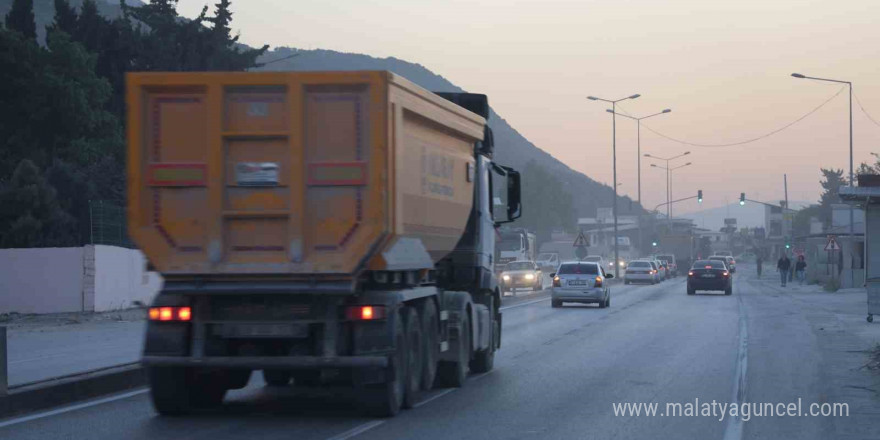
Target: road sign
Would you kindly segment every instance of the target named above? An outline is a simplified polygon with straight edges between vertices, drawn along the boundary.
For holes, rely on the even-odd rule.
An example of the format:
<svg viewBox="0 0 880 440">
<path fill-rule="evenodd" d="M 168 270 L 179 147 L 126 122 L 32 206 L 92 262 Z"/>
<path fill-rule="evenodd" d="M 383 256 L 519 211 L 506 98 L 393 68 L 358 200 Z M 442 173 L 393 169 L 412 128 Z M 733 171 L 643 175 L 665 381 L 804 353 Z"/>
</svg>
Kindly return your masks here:
<svg viewBox="0 0 880 440">
<path fill-rule="evenodd" d="M 573 247 L 584 247 L 588 246 L 588 244 L 586 238 L 583 233 L 584 232 L 580 232 L 573 244 Z"/>
<path fill-rule="evenodd" d="M 826 251 L 840 251 L 841 249 L 840 245 L 837 242 L 834 236 L 829 236 L 826 245 L 824 249 Z"/>
<path fill-rule="evenodd" d="M 579 246 L 575 248 L 575 255 L 576 255 L 578 259 L 582 259 L 586 257 L 588 255 L 588 251 L 586 246 Z"/>
</svg>

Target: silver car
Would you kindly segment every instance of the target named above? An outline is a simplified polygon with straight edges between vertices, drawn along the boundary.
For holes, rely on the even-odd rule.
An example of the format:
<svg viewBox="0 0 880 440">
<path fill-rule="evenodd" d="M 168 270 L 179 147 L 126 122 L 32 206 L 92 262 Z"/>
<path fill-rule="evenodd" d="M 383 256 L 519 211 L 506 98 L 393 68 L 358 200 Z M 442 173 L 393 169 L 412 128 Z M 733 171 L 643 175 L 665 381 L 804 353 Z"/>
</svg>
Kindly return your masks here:
<svg viewBox="0 0 880 440">
<path fill-rule="evenodd" d="M 656 284 L 659 280 L 659 274 L 654 262 L 649 260 L 636 260 L 629 263 L 624 276 L 624 284 L 641 283 Z"/>
<path fill-rule="evenodd" d="M 583 304 L 596 303 L 601 308 L 606 308 L 610 306 L 611 292 L 607 281 L 614 276 L 610 274 L 606 274 L 605 269 L 599 263 L 571 261 L 562 263 L 557 272 L 553 275 L 553 285 L 551 295 L 552 308 L 561 307 L 564 302 L 585 303 Z"/>
</svg>

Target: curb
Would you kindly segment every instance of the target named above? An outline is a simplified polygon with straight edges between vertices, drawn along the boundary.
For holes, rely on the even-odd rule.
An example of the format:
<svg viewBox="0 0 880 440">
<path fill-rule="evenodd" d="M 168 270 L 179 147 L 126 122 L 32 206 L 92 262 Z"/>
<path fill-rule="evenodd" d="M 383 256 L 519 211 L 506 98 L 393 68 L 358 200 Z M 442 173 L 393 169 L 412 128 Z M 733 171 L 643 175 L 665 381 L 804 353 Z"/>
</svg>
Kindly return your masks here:
<svg viewBox="0 0 880 440">
<path fill-rule="evenodd" d="M 0 395 L 0 417 L 6 417 L 60 406 L 89 399 L 145 386 L 147 384 L 145 371 L 139 363 L 131 363 L 118 366 L 100 369 L 78 374 L 37 382 L 30 383 L 10 388 L 7 395 Z"/>
</svg>

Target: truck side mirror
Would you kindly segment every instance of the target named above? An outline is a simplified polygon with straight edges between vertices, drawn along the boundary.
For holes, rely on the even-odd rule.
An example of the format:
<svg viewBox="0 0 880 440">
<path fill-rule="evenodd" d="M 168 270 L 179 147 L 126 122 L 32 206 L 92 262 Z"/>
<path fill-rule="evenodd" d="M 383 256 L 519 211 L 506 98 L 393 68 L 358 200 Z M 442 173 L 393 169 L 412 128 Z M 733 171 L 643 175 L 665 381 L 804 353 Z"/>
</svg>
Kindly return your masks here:
<svg viewBox="0 0 880 440">
<path fill-rule="evenodd" d="M 504 177 L 506 183 L 506 219 L 494 221 L 496 227 L 502 224 L 509 223 L 521 217 L 522 213 L 521 192 L 521 186 L 520 173 L 512 168 L 498 165 L 493 163 L 492 166 L 493 171 L 499 176 Z"/>
<path fill-rule="evenodd" d="M 507 202 L 508 220 L 511 221 L 515 220 L 521 217 L 522 213 L 521 194 L 521 184 L 520 173 L 511 168 L 504 167 L 507 172 L 507 192 Z"/>
</svg>

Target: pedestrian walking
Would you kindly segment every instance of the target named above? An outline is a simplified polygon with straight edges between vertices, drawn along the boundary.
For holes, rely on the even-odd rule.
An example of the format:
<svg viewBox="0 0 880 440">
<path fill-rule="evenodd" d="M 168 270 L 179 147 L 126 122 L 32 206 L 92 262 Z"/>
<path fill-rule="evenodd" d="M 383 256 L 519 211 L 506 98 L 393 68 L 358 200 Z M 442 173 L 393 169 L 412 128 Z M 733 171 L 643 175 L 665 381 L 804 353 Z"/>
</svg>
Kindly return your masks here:
<svg viewBox="0 0 880 440">
<path fill-rule="evenodd" d="M 795 267 L 796 277 L 802 286 L 805 280 L 805 269 L 806 267 L 805 258 L 803 255 L 799 255 Z"/>
<path fill-rule="evenodd" d="M 788 278 L 790 274 L 791 266 L 791 260 L 784 254 L 782 254 L 777 263 L 777 270 L 779 271 L 781 278 L 781 286 L 786 288 Z"/>
<path fill-rule="evenodd" d="M 758 278 L 760 278 L 762 274 L 763 259 L 760 255 L 756 257 L 757 273 Z"/>
</svg>

